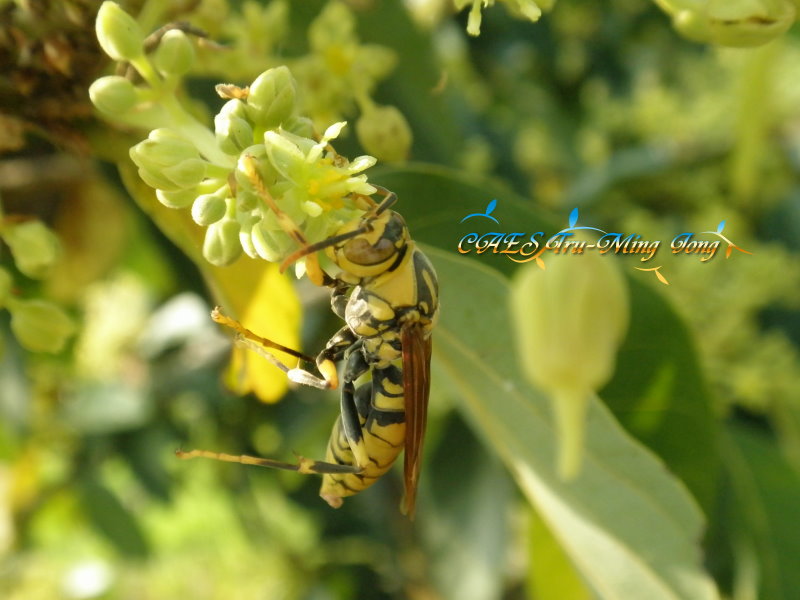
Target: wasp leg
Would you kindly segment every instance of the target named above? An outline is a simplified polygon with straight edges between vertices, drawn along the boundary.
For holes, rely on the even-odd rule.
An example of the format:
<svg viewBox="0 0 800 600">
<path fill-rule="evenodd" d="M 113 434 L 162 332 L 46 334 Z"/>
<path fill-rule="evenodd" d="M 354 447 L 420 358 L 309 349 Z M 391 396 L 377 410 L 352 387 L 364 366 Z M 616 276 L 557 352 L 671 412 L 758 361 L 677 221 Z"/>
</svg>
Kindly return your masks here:
<svg viewBox="0 0 800 600">
<path fill-rule="evenodd" d="M 362 352 L 358 351 L 349 355 L 343 376 L 343 383 L 340 401 L 341 422 L 343 431 L 348 444 L 357 465 L 365 466 L 368 462 L 369 458 L 364 439 L 363 428 L 364 424 L 359 413 L 356 400 L 356 395 L 354 382 L 370 369 Z"/>
<path fill-rule="evenodd" d="M 190 451 L 176 450 L 176 456 L 181 459 L 204 458 L 221 461 L 293 471 L 304 474 L 357 474 L 363 471 L 361 467 L 354 465 L 345 465 L 310 459 L 300 456 L 297 463 L 284 462 L 266 458 L 243 455 L 234 455 L 204 450 L 195 450 Z"/>
<path fill-rule="evenodd" d="M 346 326 L 342 327 L 328 342 L 325 349 L 320 352 L 316 359 L 263 337 L 259 336 L 243 326 L 237 321 L 228 317 L 221 312 L 220 308 L 216 307 L 211 314 L 212 319 L 219 324 L 230 328 L 237 332 L 236 340 L 238 344 L 255 352 L 283 371 L 291 381 L 320 389 L 336 389 L 338 385 L 338 377 L 335 364 L 343 357 L 345 351 L 357 342 L 357 336 Z M 292 368 L 283 363 L 273 354 L 266 349 L 272 348 L 296 357 L 306 362 L 315 362 L 322 378 L 306 370 L 296 367 Z"/>
</svg>

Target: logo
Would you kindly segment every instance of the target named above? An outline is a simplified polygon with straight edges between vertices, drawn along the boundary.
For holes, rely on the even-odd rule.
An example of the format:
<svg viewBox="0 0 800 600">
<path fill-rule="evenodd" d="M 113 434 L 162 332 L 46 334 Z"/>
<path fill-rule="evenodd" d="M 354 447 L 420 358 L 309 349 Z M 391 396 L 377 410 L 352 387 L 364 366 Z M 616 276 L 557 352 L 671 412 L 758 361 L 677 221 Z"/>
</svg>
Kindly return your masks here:
<svg viewBox="0 0 800 600">
<path fill-rule="evenodd" d="M 577 207 L 571 211 L 568 221 L 568 227 L 548 236 L 543 230 L 531 233 L 522 232 L 492 231 L 478 232 L 478 223 L 485 221 L 499 225 L 499 220 L 492 214 L 499 203 L 496 198 L 488 203 L 484 213 L 472 213 L 465 216 L 459 223 L 471 222 L 477 230 L 463 236 L 458 243 L 458 252 L 462 254 L 486 254 L 503 255 L 513 262 L 524 263 L 535 261 L 540 268 L 545 269 L 543 257 L 546 253 L 578 255 L 593 251 L 603 254 L 638 255 L 641 262 L 648 263 L 656 257 L 662 245 L 662 240 L 648 240 L 636 233 L 608 232 L 595 227 L 578 225 L 579 212 Z M 669 241 L 669 248 L 672 255 L 684 255 L 698 258 L 702 262 L 708 262 L 714 258 L 721 246 L 725 243 L 725 259 L 729 258 L 734 250 L 747 254 L 752 254 L 735 244 L 723 234 L 726 222 L 722 220 L 715 230 L 679 233 Z M 659 267 L 635 267 L 641 271 L 653 272 L 662 283 L 669 284 Z M 594 241 L 578 238 L 580 232 L 591 232 Z"/>
</svg>

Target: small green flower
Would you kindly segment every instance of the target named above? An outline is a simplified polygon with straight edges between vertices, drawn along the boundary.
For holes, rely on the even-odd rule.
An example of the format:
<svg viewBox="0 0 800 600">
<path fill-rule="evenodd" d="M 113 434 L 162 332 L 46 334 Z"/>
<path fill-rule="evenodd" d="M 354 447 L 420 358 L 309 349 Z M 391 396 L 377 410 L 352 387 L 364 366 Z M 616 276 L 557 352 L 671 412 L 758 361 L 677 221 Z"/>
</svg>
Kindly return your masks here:
<svg viewBox="0 0 800 600">
<path fill-rule="evenodd" d="M 207 171 L 207 163 L 201 159 L 197 150 L 193 144 L 171 130 L 163 128 L 152 131 L 147 139 L 132 147 L 130 151 L 131 160 L 139 167 L 140 177 L 149 185 L 154 188 L 172 192 L 194 187 L 202 181 Z"/>
<path fill-rule="evenodd" d="M 228 100 L 214 119 L 216 138 L 221 149 L 228 154 L 237 155 L 254 143 L 253 127 L 249 119 L 245 103 L 237 99 Z"/>
<path fill-rule="evenodd" d="M 60 254 L 60 243 L 55 233 L 40 221 L 33 220 L 5 226 L 0 234 L 10 249 L 16 265 L 19 270 L 27 276 L 36 279 L 41 279 L 49 274 Z"/>
<path fill-rule="evenodd" d="M 402 113 L 395 106 L 370 106 L 363 113 L 356 123 L 356 131 L 359 141 L 366 151 L 383 161 L 392 162 L 402 162 L 407 159 L 412 144 L 412 133 L 409 125 Z"/>
<path fill-rule="evenodd" d="M 193 44 L 185 33 L 176 28 L 165 33 L 160 40 L 153 56 L 154 63 L 159 72 L 166 77 L 171 76 L 182 76 L 192 68 L 195 60 L 195 53 Z"/>
<path fill-rule="evenodd" d="M 96 32 L 98 41 L 106 54 L 113 59 L 119 61 L 130 61 L 143 56 L 143 50 L 144 34 L 136 21 L 115 3 L 107 0 L 100 7 L 96 21 Z"/>
<path fill-rule="evenodd" d="M 118 115 L 126 113 L 134 107 L 138 101 L 137 90 L 131 81 L 121 76 L 106 76 L 98 79 L 92 83 L 89 89 L 89 95 L 92 102 L 98 110 L 109 115 Z"/>
<path fill-rule="evenodd" d="M 251 108 L 249 113 L 253 122 L 261 126 L 263 130 L 275 129 L 291 116 L 295 109 L 296 97 L 296 84 L 288 68 L 284 66 L 270 69 L 259 75 L 250 87 L 246 105 Z"/>
<path fill-rule="evenodd" d="M 555 0 L 501 0 L 507 4 L 512 13 L 516 13 L 533 22 L 538 21 L 541 16 L 543 10 L 550 10 Z M 471 36 L 479 36 L 482 19 L 481 8 L 494 5 L 495 0 L 453 0 L 457 10 L 461 10 L 466 7 L 471 6 L 468 18 L 467 31 Z"/>
<path fill-rule="evenodd" d="M 191 206 L 197 197 L 197 193 L 195 189 L 186 189 L 175 191 L 166 191 L 162 189 L 156 189 L 156 196 L 160 203 L 169 208 L 176 209 L 185 208 Z"/>
<path fill-rule="evenodd" d="M 543 271 L 532 263 L 520 269 L 512 288 L 510 307 L 518 327 L 515 332 L 520 365 L 529 382 L 550 395 L 555 414 L 560 443 L 559 472 L 567 480 L 579 471 L 583 446 L 585 415 L 589 399 L 613 374 L 617 351 L 627 330 L 629 309 L 626 283 L 622 275 L 610 260 L 595 253 L 584 255 L 551 257 Z"/>
<path fill-rule="evenodd" d="M 735 47 L 750 47 L 764 44 L 786 32 L 795 20 L 797 9 L 795 3 L 789 0 L 661 0 L 658 4 L 672 16 L 675 28 L 687 38 L 700 42 Z"/>
<path fill-rule="evenodd" d="M 218 221 L 224 217 L 226 212 L 227 206 L 225 198 L 217 194 L 204 194 L 197 197 L 193 203 L 191 212 L 193 220 L 199 225 L 204 226 L 208 226 Z"/>
<path fill-rule="evenodd" d="M 225 266 L 234 262 L 242 254 L 242 247 L 239 239 L 240 225 L 235 219 L 224 218 L 209 226 L 205 235 L 203 247 L 203 256 L 212 264 L 216 266 Z"/>
<path fill-rule="evenodd" d="M 74 334 L 76 327 L 71 318 L 58 306 L 50 302 L 38 299 L 24 300 L 10 298 L 6 304 L 11 314 L 11 329 L 15 336 L 22 346 L 31 351 L 40 352 L 57 353 L 61 351 L 70 337 Z"/>
</svg>

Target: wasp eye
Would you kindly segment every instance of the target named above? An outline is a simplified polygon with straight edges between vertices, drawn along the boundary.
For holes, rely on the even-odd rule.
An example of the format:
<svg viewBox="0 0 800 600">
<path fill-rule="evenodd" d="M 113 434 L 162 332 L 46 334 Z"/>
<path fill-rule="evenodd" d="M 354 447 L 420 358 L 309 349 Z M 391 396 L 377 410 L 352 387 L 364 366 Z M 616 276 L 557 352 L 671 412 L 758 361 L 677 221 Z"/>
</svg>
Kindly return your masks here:
<svg viewBox="0 0 800 600">
<path fill-rule="evenodd" d="M 355 264 L 362 265 L 373 265 L 383 262 L 395 253 L 396 249 L 393 243 L 388 239 L 383 237 L 378 240 L 375 245 L 371 245 L 364 237 L 358 237 L 346 243 L 343 249 L 344 256 L 349 261 Z"/>
</svg>

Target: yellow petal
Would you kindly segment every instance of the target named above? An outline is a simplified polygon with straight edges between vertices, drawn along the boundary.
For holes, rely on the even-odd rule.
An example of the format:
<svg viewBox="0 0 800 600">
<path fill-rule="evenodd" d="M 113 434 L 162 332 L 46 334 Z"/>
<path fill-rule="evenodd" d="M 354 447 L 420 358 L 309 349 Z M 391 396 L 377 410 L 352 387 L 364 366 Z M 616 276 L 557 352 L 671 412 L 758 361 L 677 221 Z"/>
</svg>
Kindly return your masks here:
<svg viewBox="0 0 800 600">
<path fill-rule="evenodd" d="M 249 297 L 240 302 L 234 302 L 237 314 L 242 325 L 260 336 L 294 349 L 299 349 L 299 333 L 301 317 L 301 308 L 295 292 L 287 277 L 281 274 L 277 265 L 261 261 L 265 267 L 258 282 L 251 291 Z M 283 373 L 254 352 L 236 347 L 233 353 L 230 364 L 225 374 L 225 383 L 232 390 L 241 394 L 252 392 L 263 402 L 276 402 L 286 391 L 288 381 Z M 291 367 L 296 365 L 297 359 L 279 352 L 270 350 L 280 360 Z"/>
</svg>

